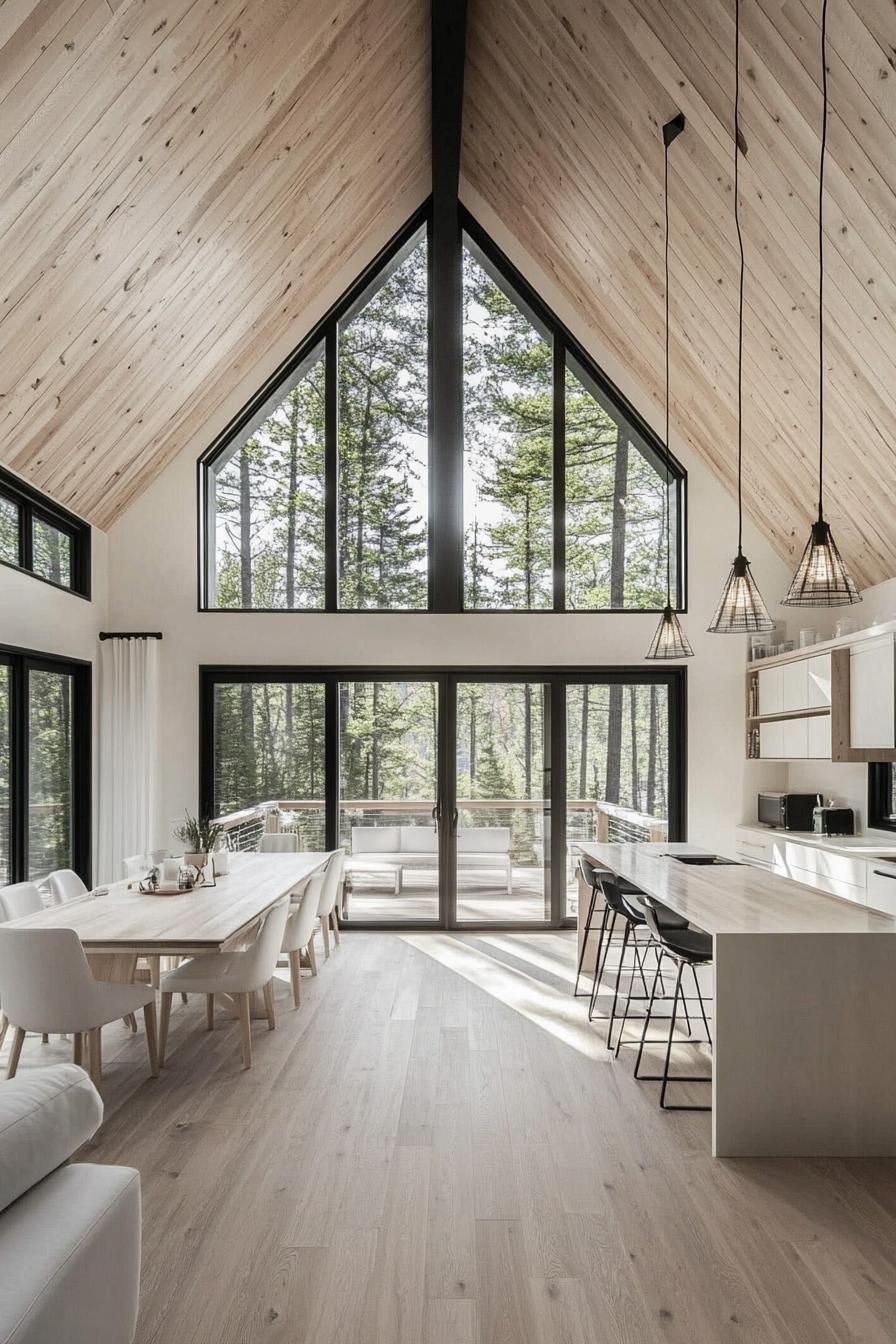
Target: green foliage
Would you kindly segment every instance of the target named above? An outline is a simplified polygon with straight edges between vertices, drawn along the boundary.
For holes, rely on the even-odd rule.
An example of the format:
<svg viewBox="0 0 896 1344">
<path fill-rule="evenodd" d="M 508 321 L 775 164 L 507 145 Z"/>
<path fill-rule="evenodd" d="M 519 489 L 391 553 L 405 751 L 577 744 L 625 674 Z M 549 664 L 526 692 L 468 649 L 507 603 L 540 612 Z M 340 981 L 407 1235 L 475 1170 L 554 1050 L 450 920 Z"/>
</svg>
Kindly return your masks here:
<svg viewBox="0 0 896 1344">
<path fill-rule="evenodd" d="M 224 829 L 208 819 L 200 819 L 192 815 L 187 811 L 185 815 L 185 822 L 174 829 L 174 835 L 185 847 L 185 852 L 195 854 L 212 852 L 217 844 L 224 836 Z"/>
</svg>

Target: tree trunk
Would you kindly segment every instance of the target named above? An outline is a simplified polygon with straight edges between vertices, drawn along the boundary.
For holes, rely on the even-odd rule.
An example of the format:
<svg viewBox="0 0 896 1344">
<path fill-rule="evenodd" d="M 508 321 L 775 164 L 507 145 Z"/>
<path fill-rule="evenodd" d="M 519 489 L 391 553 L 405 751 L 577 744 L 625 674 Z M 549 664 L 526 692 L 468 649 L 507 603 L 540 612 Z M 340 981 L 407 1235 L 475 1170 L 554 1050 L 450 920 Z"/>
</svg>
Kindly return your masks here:
<svg viewBox="0 0 896 1344">
<path fill-rule="evenodd" d="M 638 751 L 637 718 L 637 687 L 631 684 L 630 688 L 630 741 L 631 763 L 631 805 L 636 811 L 641 811 Z"/>
<path fill-rule="evenodd" d="M 587 796 L 588 784 L 588 738 L 590 698 L 590 688 L 586 685 L 582 685 L 582 700 L 580 730 L 579 798 L 584 800 Z"/>
<path fill-rule="evenodd" d="M 531 788 L 532 782 L 532 687 L 527 681 L 524 685 L 524 777 L 525 797 L 530 799 L 532 792 Z"/>
<path fill-rule="evenodd" d="M 289 420 L 289 454 L 287 518 L 286 557 L 285 563 L 286 607 L 291 610 L 295 604 L 295 572 L 296 550 L 298 462 L 298 428 L 299 416 L 298 397 L 295 389 L 291 394 L 291 400 Z"/>
<path fill-rule="evenodd" d="M 646 809 L 649 815 L 655 815 L 657 788 L 658 741 L 659 720 L 657 697 L 657 689 L 656 685 L 651 685 L 649 699 L 649 726 Z"/>
</svg>

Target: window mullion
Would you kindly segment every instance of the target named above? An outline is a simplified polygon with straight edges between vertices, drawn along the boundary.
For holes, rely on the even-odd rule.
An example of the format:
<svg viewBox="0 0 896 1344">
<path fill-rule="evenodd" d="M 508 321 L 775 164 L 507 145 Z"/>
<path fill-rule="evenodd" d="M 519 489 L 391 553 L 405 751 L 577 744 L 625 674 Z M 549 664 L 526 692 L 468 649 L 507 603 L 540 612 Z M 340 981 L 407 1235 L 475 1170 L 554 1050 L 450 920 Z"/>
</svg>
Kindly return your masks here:
<svg viewBox="0 0 896 1344">
<path fill-rule="evenodd" d="M 555 332 L 553 340 L 553 422 L 552 435 L 553 507 L 553 603 L 555 611 L 564 611 L 566 607 L 566 498 L 565 441 L 565 346 L 560 336 Z"/>
<path fill-rule="evenodd" d="M 327 328 L 325 339 L 325 494 L 325 611 L 338 610 L 338 419 L 339 415 L 338 396 L 338 323 L 334 319 Z"/>
</svg>

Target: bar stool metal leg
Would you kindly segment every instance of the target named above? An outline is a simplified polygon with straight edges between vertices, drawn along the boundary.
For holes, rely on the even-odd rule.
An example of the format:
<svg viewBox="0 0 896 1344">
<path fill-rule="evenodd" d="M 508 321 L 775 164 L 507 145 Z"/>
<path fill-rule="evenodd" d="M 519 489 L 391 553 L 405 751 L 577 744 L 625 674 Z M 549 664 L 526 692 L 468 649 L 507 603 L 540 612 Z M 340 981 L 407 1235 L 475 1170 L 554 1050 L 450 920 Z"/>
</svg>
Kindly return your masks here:
<svg viewBox="0 0 896 1344">
<path fill-rule="evenodd" d="M 574 990 L 574 997 L 579 995 L 579 985 L 589 937 L 592 929 L 592 923 L 596 902 L 598 889 L 596 884 L 592 889 L 588 912 L 584 928 L 582 944 L 578 960 L 577 971 Z M 605 904 L 600 929 L 595 968 L 599 959 L 604 930 L 606 926 L 608 909 Z"/>
</svg>

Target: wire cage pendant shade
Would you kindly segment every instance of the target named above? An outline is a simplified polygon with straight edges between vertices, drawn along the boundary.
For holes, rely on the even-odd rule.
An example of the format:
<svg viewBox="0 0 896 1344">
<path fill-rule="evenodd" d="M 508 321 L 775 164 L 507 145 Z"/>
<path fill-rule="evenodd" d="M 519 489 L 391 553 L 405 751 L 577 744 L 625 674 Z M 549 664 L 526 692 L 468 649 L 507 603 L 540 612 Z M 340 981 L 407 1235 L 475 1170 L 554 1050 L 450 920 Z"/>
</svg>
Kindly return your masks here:
<svg viewBox="0 0 896 1344">
<path fill-rule="evenodd" d="M 812 526 L 809 540 L 783 603 L 788 606 L 809 607 L 850 605 L 862 601 L 861 595 L 841 556 L 832 536 L 830 526 L 820 517 Z"/>
<path fill-rule="evenodd" d="M 752 574 L 749 562 L 740 550 L 734 560 L 713 618 L 708 628 L 711 633 L 747 633 L 772 631 L 774 626 Z"/>
<path fill-rule="evenodd" d="M 667 605 L 664 610 L 650 646 L 645 658 L 655 660 L 677 659 L 694 656 L 693 651 L 682 628 L 677 614 L 671 606 Z"/>
<path fill-rule="evenodd" d="M 822 125 L 819 169 L 818 214 L 819 320 L 818 338 L 819 376 L 818 516 L 812 526 L 809 539 L 782 605 L 800 607 L 830 607 L 855 604 L 863 600 L 835 543 L 823 511 L 824 457 L 824 178 L 828 107 L 827 70 L 827 0 L 821 1 Z"/>
<path fill-rule="evenodd" d="M 660 660 L 679 659 L 694 656 L 672 604 L 671 557 L 671 527 L 669 497 L 669 479 L 667 463 L 666 490 L 664 494 L 664 522 L 666 537 L 666 595 L 667 601 L 652 641 L 645 656 L 646 660 Z M 662 127 L 664 150 L 664 213 L 665 231 L 664 235 L 665 311 L 665 441 L 667 453 L 669 448 L 670 404 L 670 375 L 669 346 L 670 340 L 669 309 L 669 211 L 668 158 L 670 145 L 685 128 L 684 114 L 679 113 Z"/>
<path fill-rule="evenodd" d="M 740 153 L 746 153 L 746 143 L 741 135 L 739 113 L 740 1 L 736 0 L 735 7 L 734 179 L 734 218 L 739 251 L 738 340 L 737 365 L 737 485 L 738 537 L 737 551 L 708 631 L 720 634 L 734 634 L 770 631 L 774 626 L 742 549 L 743 523 L 743 352 L 745 257 L 739 210 L 739 171 Z"/>
</svg>

